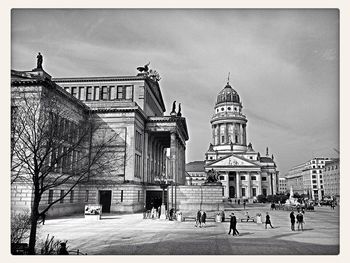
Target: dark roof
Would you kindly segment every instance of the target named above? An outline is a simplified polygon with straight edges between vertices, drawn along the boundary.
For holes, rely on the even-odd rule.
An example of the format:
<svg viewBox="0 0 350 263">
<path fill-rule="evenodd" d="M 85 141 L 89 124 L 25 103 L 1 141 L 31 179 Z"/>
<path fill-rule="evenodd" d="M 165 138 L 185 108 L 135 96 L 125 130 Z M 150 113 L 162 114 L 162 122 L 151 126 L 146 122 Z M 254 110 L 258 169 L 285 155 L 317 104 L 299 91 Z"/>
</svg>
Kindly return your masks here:
<svg viewBox="0 0 350 263">
<path fill-rule="evenodd" d="M 205 165 L 205 161 L 194 161 L 186 164 L 186 169 L 185 167 L 186 172 L 205 172 L 204 165 Z"/>
</svg>

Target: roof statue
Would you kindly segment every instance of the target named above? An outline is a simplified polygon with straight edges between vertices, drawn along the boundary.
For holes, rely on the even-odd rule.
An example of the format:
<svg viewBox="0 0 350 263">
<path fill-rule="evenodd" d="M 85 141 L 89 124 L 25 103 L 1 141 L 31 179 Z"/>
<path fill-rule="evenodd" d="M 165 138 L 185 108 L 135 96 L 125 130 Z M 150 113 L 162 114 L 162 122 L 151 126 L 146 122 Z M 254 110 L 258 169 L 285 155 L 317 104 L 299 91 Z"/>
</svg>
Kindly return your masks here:
<svg viewBox="0 0 350 263">
<path fill-rule="evenodd" d="M 150 62 L 148 62 L 145 66 L 141 67 L 137 67 L 137 69 L 138 71 L 147 73 L 149 69 L 148 67 L 150 64 Z"/>
<path fill-rule="evenodd" d="M 176 116 L 176 101 L 173 101 L 172 110 L 170 113 L 171 116 Z"/>
<path fill-rule="evenodd" d="M 37 56 L 37 69 L 42 69 L 43 57 L 40 52 L 39 52 Z"/>
<path fill-rule="evenodd" d="M 159 81 L 161 78 L 159 73 L 155 70 L 150 69 L 149 74 L 148 76 L 153 80 L 155 81 Z"/>
<path fill-rule="evenodd" d="M 271 155 L 272 160 L 274 160 L 274 155 L 272 153 L 272 157 Z"/>
<path fill-rule="evenodd" d="M 268 149 L 268 147 L 266 147 L 266 156 L 269 156 Z"/>
<path fill-rule="evenodd" d="M 177 116 L 180 117 L 182 116 L 181 111 L 181 103 L 179 103 L 178 112 L 177 111 Z"/>
</svg>

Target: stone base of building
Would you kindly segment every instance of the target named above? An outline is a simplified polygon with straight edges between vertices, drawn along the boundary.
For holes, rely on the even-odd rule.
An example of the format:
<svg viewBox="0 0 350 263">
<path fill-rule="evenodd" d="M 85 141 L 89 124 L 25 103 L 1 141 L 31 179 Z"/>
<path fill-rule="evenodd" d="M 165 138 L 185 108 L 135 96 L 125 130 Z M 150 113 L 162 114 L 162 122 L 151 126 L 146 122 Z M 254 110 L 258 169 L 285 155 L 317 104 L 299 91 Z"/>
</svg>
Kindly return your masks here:
<svg viewBox="0 0 350 263">
<path fill-rule="evenodd" d="M 196 185 L 188 186 L 190 185 L 182 186 L 173 186 L 173 190 L 171 190 L 171 187 L 168 187 L 169 199 L 169 207 L 175 207 L 175 202 L 177 211 L 194 213 L 198 210 L 213 211 L 219 211 L 224 209 L 224 205 L 222 195 L 222 184 L 208 184 L 204 185 L 194 186 Z M 175 188 L 176 190 L 176 197 L 175 194 Z"/>
</svg>

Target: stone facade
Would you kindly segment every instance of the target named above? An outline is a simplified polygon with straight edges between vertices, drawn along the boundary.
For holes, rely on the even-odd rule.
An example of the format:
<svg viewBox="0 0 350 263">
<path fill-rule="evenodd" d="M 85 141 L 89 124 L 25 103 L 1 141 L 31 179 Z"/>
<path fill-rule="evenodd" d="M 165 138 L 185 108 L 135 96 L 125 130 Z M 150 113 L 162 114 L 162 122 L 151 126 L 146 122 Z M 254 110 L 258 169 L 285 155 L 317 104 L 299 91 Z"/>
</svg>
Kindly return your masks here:
<svg viewBox="0 0 350 263">
<path fill-rule="evenodd" d="M 323 174 L 325 165 L 332 159 L 330 158 L 317 157 L 303 163 L 295 166 L 290 169 L 285 176 L 286 180 L 287 188 L 288 190 L 292 186 L 294 192 L 301 194 L 306 194 L 310 199 L 315 200 L 322 200 L 325 193 L 324 190 L 324 183 Z"/>
<path fill-rule="evenodd" d="M 340 162 L 339 158 L 334 160 L 326 163 L 324 169 L 323 176 L 324 192 L 325 196 L 329 196 L 339 200 L 340 196 Z"/>
<path fill-rule="evenodd" d="M 223 189 L 221 184 L 217 185 L 204 184 L 202 185 L 191 185 L 172 187 L 168 188 L 169 197 L 168 201 L 169 203 L 169 207 L 173 207 L 180 211 L 185 212 L 194 212 L 198 210 L 211 211 L 219 211 L 224 209 L 224 205 L 222 201 L 222 193 Z"/>
<path fill-rule="evenodd" d="M 224 188 L 223 198 L 254 200 L 259 195 L 272 195 L 277 193 L 278 185 L 278 173 L 273 154 L 270 156 L 267 148 L 266 156 L 260 156 L 260 153 L 255 151 L 251 143 L 247 144 L 247 119 L 242 110 L 243 106 L 238 93 L 228 84 L 220 91 L 217 97 L 217 101 L 214 108 L 214 114 L 211 119 L 212 135 L 212 141 L 209 146 L 209 148 L 205 154 L 205 172 L 214 171 L 218 179 L 222 184 Z"/>
<path fill-rule="evenodd" d="M 77 123 L 87 116 L 92 117 L 96 123 L 103 123 L 104 131 L 108 134 L 118 134 L 118 142 L 110 148 L 119 156 L 117 164 L 111 173 L 98 175 L 75 187 L 72 197 L 67 196 L 63 202 L 55 204 L 50 210 L 48 215 L 55 216 L 82 212 L 85 204 L 101 204 L 105 207 L 104 211 L 119 212 L 134 212 L 143 210 L 147 202 L 147 192 L 156 189 L 161 189 L 159 183 L 161 178 L 175 185 L 185 185 L 185 160 L 186 142 L 189 138 L 185 118 L 178 115 L 164 116 L 165 108 L 158 80 L 149 76 L 147 72 L 133 76 L 93 77 L 71 78 L 53 78 L 43 70 L 36 69 L 31 71 L 11 71 L 11 78 L 12 98 L 15 99 L 17 93 L 30 93 L 37 89 L 51 92 L 60 98 L 59 104 L 66 114 L 65 118 Z M 20 182 L 12 184 L 12 210 L 30 208 L 31 188 Z M 44 194 L 42 204 L 49 202 L 49 196 L 53 199 L 69 189 L 69 185 L 58 188 Z M 171 156 L 165 156 L 168 148 Z"/>
</svg>

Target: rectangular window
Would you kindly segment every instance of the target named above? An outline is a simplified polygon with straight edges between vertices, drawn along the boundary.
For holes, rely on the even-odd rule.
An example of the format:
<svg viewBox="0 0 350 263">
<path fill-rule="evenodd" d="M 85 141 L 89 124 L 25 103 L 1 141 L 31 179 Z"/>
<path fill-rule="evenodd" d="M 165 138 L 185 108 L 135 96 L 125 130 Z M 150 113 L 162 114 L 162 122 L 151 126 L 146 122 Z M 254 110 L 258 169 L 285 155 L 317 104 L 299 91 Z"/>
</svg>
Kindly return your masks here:
<svg viewBox="0 0 350 263">
<path fill-rule="evenodd" d="M 64 190 L 61 190 L 60 193 L 60 198 L 62 198 L 60 201 L 60 203 L 64 203 L 64 197 L 63 199 L 64 194 Z"/>
<path fill-rule="evenodd" d="M 222 188 L 222 196 L 224 196 L 224 188 Z"/>
<path fill-rule="evenodd" d="M 312 180 L 313 185 L 314 184 L 317 184 L 317 180 Z"/>
<path fill-rule="evenodd" d="M 251 180 L 255 180 L 254 181 L 256 180 L 256 176 L 251 176 Z"/>
<path fill-rule="evenodd" d="M 82 100 L 84 99 L 84 91 L 85 87 L 80 86 L 79 89 L 79 99 Z"/>
<path fill-rule="evenodd" d="M 268 179 L 266 177 L 262 177 L 262 181 L 266 181 Z"/>
<path fill-rule="evenodd" d="M 221 138 L 221 142 L 224 143 L 225 141 L 225 136 L 222 136 Z"/>
<path fill-rule="evenodd" d="M 74 201 L 74 190 L 72 190 L 70 194 L 70 203 L 73 203 Z"/>
<path fill-rule="evenodd" d="M 72 87 L 71 90 L 71 95 L 77 98 L 78 94 L 77 89 L 77 87 Z"/>
<path fill-rule="evenodd" d="M 252 194 L 255 198 L 256 194 L 256 188 L 252 188 Z"/>
<path fill-rule="evenodd" d="M 242 180 L 246 180 L 245 177 L 246 176 L 241 176 L 240 179 Z"/>
<path fill-rule="evenodd" d="M 53 198 L 54 190 L 49 190 L 48 200 L 48 204 L 51 204 L 53 202 Z"/>
<path fill-rule="evenodd" d="M 312 178 L 315 179 L 316 177 L 316 175 L 312 175 Z"/>
<path fill-rule="evenodd" d="M 108 87 L 106 86 L 102 86 L 101 95 L 102 96 L 100 96 L 102 100 L 108 100 Z"/>
<path fill-rule="evenodd" d="M 94 86 L 94 100 L 99 100 L 100 96 L 100 91 L 99 93 L 100 87 L 98 86 Z"/>
<path fill-rule="evenodd" d="M 121 190 L 121 202 L 123 202 L 123 190 Z"/>
<path fill-rule="evenodd" d="M 86 99 L 87 101 L 91 101 L 92 99 L 92 86 L 88 86 L 86 89 Z"/>
<path fill-rule="evenodd" d="M 88 202 L 89 200 L 89 190 L 86 190 L 85 193 L 85 202 Z"/>
<path fill-rule="evenodd" d="M 241 190 L 242 193 L 242 197 L 245 197 L 245 192 L 246 194 L 245 190 L 247 189 L 243 188 Z"/>
<path fill-rule="evenodd" d="M 138 202 L 140 202 L 140 191 L 138 191 Z"/>
<path fill-rule="evenodd" d="M 220 181 L 224 180 L 224 176 L 219 176 L 219 180 L 222 180 Z"/>
<path fill-rule="evenodd" d="M 125 86 L 118 86 L 117 89 L 117 99 L 125 99 L 125 94 L 126 94 L 125 90 Z"/>
<path fill-rule="evenodd" d="M 111 86 L 109 87 L 110 91 L 109 93 L 110 97 L 110 100 L 116 100 L 117 96 L 116 92 L 116 88 L 115 86 Z"/>
</svg>

